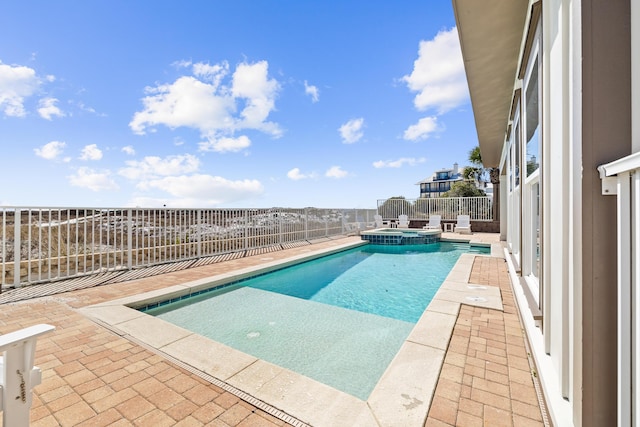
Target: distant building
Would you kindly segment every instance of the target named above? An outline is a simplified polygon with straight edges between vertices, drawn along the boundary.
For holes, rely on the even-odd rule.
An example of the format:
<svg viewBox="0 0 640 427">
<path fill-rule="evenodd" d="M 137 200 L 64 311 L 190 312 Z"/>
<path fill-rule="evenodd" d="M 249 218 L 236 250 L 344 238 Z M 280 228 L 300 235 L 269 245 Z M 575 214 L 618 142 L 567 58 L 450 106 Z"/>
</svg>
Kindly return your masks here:
<svg viewBox="0 0 640 427">
<path fill-rule="evenodd" d="M 453 183 L 464 180 L 459 168 L 458 163 L 455 162 L 452 169 L 442 169 L 435 171 L 432 176 L 417 183 L 420 187 L 420 198 L 429 198 L 442 197 L 444 193 L 450 190 Z"/>
<path fill-rule="evenodd" d="M 432 176 L 417 183 L 420 187 L 420 198 L 430 198 L 443 197 L 444 193 L 450 190 L 453 183 L 464 180 L 463 176 L 459 168 L 458 162 L 454 164 L 452 169 L 442 169 L 435 171 Z M 492 196 L 492 185 L 485 180 L 479 179 L 481 180 L 474 180 L 474 183 L 478 189 L 483 190 L 488 196 Z"/>
</svg>

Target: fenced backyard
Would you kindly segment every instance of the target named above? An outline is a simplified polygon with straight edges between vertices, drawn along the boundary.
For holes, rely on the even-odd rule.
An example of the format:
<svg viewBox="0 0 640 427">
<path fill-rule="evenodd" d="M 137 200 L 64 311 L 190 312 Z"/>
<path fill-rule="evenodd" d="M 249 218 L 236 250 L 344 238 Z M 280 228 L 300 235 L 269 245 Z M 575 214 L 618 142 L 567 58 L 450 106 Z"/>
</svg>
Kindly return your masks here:
<svg viewBox="0 0 640 427">
<path fill-rule="evenodd" d="M 399 215 L 407 215 L 409 219 L 415 221 L 428 220 L 429 216 L 434 214 L 441 215 L 442 220 L 455 221 L 458 215 L 469 215 L 472 221 L 493 221 L 492 197 L 457 197 L 455 198 L 426 198 L 414 199 L 394 198 L 377 200 L 377 210 L 384 220 L 392 220 L 397 219 Z"/>
<path fill-rule="evenodd" d="M 173 264 L 177 269 L 279 250 L 284 248 L 309 244 L 314 241 L 352 234 L 375 226 L 374 215 L 379 214 L 386 218 L 395 219 L 401 214 L 407 214 L 410 220 L 427 220 L 430 214 L 439 213 L 443 219 L 454 219 L 457 214 L 470 214 L 473 220 L 491 220 L 491 203 L 485 198 L 449 198 L 445 199 L 388 199 L 378 202 L 377 209 L 269 208 L 263 209 L 177 209 L 0 207 L 0 291 L 30 285 L 91 277 L 94 284 L 104 283 L 118 273 L 121 281 L 145 268 Z"/>
</svg>

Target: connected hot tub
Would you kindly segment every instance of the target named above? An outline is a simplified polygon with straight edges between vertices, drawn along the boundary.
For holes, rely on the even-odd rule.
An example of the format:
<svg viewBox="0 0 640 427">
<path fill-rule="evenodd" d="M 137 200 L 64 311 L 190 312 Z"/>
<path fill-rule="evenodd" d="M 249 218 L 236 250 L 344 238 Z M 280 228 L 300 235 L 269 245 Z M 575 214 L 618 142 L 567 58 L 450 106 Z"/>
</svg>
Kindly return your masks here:
<svg viewBox="0 0 640 427">
<path fill-rule="evenodd" d="M 437 229 L 430 230 L 410 229 L 386 228 L 381 228 L 372 230 L 359 232 L 362 240 L 366 240 L 373 244 L 388 245 L 410 245 L 436 243 L 440 240 L 441 230 Z"/>
</svg>

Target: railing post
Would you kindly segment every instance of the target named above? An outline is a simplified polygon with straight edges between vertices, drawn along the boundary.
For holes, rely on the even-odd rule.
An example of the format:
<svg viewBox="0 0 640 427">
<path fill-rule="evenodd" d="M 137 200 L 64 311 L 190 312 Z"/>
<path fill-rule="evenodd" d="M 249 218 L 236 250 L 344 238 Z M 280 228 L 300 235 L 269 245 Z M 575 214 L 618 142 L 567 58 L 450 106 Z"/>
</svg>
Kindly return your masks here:
<svg viewBox="0 0 640 427">
<path fill-rule="evenodd" d="M 14 212 L 14 287 L 18 288 L 20 286 L 21 272 L 20 274 L 21 266 L 21 210 L 17 207 Z"/>
<path fill-rule="evenodd" d="M 130 270 L 132 269 L 133 242 L 133 210 L 129 207 L 128 212 L 127 219 L 127 269 Z"/>
<path fill-rule="evenodd" d="M 202 255 L 202 210 L 200 209 L 196 209 L 196 217 L 197 215 L 196 223 L 197 255 L 199 259 Z"/>
<path fill-rule="evenodd" d="M 41 383 L 41 370 L 34 365 L 36 343 L 37 337 L 55 330 L 53 326 L 45 324 L 40 324 L 0 336 L 0 410 L 3 414 L 3 425 L 9 427 L 24 427 L 29 426 L 29 413 L 32 403 L 32 388 Z"/>
</svg>

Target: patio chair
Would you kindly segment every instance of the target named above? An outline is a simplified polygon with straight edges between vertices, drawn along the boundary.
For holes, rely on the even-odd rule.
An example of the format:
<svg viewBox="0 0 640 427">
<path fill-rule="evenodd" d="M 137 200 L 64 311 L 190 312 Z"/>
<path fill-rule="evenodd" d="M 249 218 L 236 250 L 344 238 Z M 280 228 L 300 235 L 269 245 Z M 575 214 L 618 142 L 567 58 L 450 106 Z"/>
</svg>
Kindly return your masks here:
<svg viewBox="0 0 640 427">
<path fill-rule="evenodd" d="M 469 215 L 458 215 L 457 217 L 457 221 L 454 228 L 454 232 L 462 234 L 471 234 L 471 230 L 470 217 Z"/>
<path fill-rule="evenodd" d="M 381 215 L 374 215 L 375 227 L 378 228 L 383 228 L 385 225 L 383 221 L 383 219 Z"/>
<path fill-rule="evenodd" d="M 409 228 L 409 224 L 408 217 L 407 215 L 399 215 L 398 218 L 398 223 L 397 227 L 400 228 Z"/>
<path fill-rule="evenodd" d="M 430 215 L 429 218 L 429 223 L 422 228 L 424 229 L 441 229 L 441 215 Z"/>
</svg>

